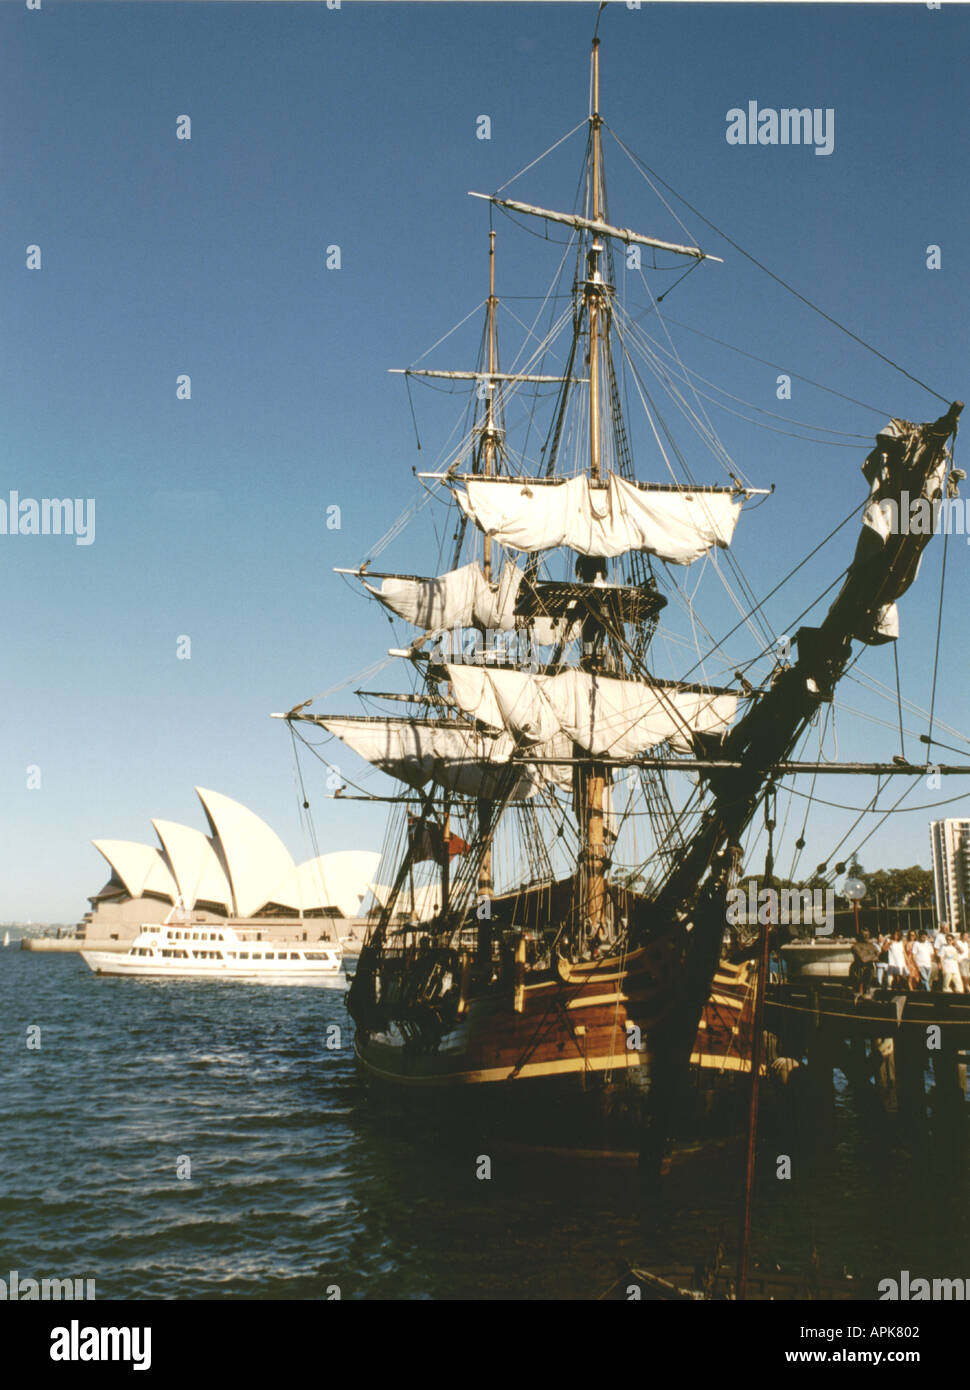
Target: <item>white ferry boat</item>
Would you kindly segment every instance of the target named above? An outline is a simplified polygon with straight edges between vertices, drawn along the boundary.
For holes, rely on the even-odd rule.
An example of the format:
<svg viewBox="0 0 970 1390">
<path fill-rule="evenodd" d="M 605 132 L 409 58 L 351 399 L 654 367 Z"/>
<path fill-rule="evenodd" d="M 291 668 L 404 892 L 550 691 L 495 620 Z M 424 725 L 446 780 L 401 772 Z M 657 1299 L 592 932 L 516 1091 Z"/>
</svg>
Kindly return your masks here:
<svg viewBox="0 0 970 1390">
<path fill-rule="evenodd" d="M 341 948 L 322 942 L 313 945 L 259 940 L 257 933 L 238 932 L 230 927 L 206 927 L 163 923 L 144 926 L 126 953 L 90 950 L 80 951 L 83 959 L 95 974 L 111 975 L 217 979 L 282 983 L 342 981 L 343 960 Z"/>
</svg>

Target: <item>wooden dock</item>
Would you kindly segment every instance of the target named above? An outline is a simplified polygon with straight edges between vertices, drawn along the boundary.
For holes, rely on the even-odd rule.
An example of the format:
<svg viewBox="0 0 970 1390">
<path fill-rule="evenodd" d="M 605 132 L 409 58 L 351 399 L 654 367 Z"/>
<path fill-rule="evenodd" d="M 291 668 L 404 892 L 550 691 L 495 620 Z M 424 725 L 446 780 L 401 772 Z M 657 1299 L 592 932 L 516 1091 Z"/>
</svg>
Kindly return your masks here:
<svg viewBox="0 0 970 1390">
<path fill-rule="evenodd" d="M 765 1028 L 777 1038 L 777 1056 L 807 1061 L 808 1078 L 815 1088 L 827 1087 L 836 1068 L 850 1081 L 872 1083 L 891 1107 L 926 1103 L 926 1070 L 931 1067 L 936 1101 L 966 1102 L 966 1055 L 970 1048 L 970 995 L 880 988 L 860 996 L 850 984 L 835 980 L 808 978 L 770 984 L 767 990 Z"/>
</svg>

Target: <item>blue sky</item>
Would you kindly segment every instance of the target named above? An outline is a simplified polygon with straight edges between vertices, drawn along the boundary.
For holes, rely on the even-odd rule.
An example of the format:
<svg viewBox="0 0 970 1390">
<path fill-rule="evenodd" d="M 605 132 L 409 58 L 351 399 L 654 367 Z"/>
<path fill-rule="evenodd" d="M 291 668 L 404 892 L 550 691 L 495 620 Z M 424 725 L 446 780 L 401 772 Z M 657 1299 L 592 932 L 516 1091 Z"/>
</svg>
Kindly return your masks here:
<svg viewBox="0 0 970 1390">
<path fill-rule="evenodd" d="M 202 824 L 195 783 L 241 799 L 276 827 L 298 859 L 313 852 L 301 833 L 286 729 L 268 717 L 368 666 L 394 639 L 381 614 L 350 594 L 331 566 L 356 564 L 416 495 L 410 468 L 432 465 L 458 401 L 415 393 L 424 452 L 417 454 L 405 387 L 385 369 L 413 362 L 484 297 L 488 210 L 465 192 L 495 190 L 585 116 L 593 5 L 455 4 L 65 3 L 0 4 L 3 465 L 0 496 L 96 498 L 96 541 L 82 548 L 63 536 L 0 536 L 3 599 L 1 919 L 76 920 L 107 874 L 90 838 L 152 839 L 151 816 Z M 609 5 L 601 20 L 604 119 L 630 146 L 717 226 L 852 329 L 948 398 L 967 397 L 970 222 L 964 166 L 970 128 L 964 85 L 970 9 L 914 5 Z M 689 232 L 726 264 L 703 266 L 664 303 L 671 317 L 894 414 L 931 420 L 946 407 L 810 313 L 679 207 Z M 748 477 L 777 493 L 740 524 L 735 550 L 754 589 L 764 592 L 863 495 L 858 467 L 868 449 L 823 448 L 716 413 L 719 432 Z M 690 365 L 747 402 L 869 437 L 881 416 L 796 382 L 791 403 L 775 400 L 775 371 L 685 334 L 676 339 Z M 834 109 L 835 150 L 728 145 L 725 113 L 748 104 Z M 951 539 L 936 716 L 966 730 L 966 541 Z M 929 705 L 941 545 L 935 543 L 901 609 L 903 694 Z M 680 230 L 608 138 L 611 211 L 619 223 L 678 240 Z M 500 218 L 500 295 L 536 293 L 555 268 L 549 249 Z M 310 782 L 320 849 L 381 845 L 382 809 L 327 801 Z M 546 206 L 569 206 L 582 160 L 581 132 L 508 191 Z M 928 810 L 891 818 L 861 857 L 870 866 L 928 862 Z M 850 530 L 771 609 L 776 631 L 845 565 L 854 543 Z M 899 747 L 892 731 L 839 714 L 840 756 L 890 757 Z M 389 567 L 428 568 L 429 510 L 385 558 Z M 479 318 L 433 356 L 437 366 L 473 366 Z M 852 816 L 821 812 L 809 831 L 808 870 Z M 827 779 L 830 799 L 863 804 L 862 783 Z M 894 711 L 853 686 L 845 700 L 893 723 Z M 892 652 L 868 652 L 860 666 L 892 684 Z M 970 790 L 954 779 L 938 794 L 915 791 L 914 805 Z M 730 649 L 739 663 L 754 653 L 742 632 Z M 192 400 L 176 400 L 178 374 L 191 374 Z M 942 247 L 942 270 L 926 269 L 927 245 Z M 27 246 L 41 246 L 42 269 L 25 269 Z M 191 661 L 175 659 L 179 635 L 192 637 Z M 191 116 L 192 140 L 175 139 L 179 115 Z M 341 246 L 341 270 L 325 269 L 329 244 Z M 476 139 L 478 115 L 491 116 L 492 139 Z M 637 454 L 639 476 L 659 476 L 649 455 Z M 330 505 L 341 507 L 341 530 L 325 527 Z M 41 787 L 28 789 L 27 767 L 41 768 Z M 350 696 L 319 708 L 353 711 Z M 709 459 L 696 472 L 721 482 Z"/>
</svg>

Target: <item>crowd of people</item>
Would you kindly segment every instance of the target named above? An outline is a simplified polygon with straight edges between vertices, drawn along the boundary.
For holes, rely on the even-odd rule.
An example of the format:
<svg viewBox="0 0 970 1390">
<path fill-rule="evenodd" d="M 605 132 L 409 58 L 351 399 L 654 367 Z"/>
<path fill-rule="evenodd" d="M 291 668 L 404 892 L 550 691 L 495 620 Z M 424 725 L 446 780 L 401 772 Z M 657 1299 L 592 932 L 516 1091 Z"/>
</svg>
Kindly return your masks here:
<svg viewBox="0 0 970 1390">
<path fill-rule="evenodd" d="M 857 953 L 868 967 L 865 974 L 874 973 L 876 987 L 963 993 L 970 993 L 970 934 L 949 932 L 940 928 L 935 934 L 897 931 L 872 938 L 867 930 L 861 933 L 861 941 L 868 944 L 862 953 Z"/>
</svg>

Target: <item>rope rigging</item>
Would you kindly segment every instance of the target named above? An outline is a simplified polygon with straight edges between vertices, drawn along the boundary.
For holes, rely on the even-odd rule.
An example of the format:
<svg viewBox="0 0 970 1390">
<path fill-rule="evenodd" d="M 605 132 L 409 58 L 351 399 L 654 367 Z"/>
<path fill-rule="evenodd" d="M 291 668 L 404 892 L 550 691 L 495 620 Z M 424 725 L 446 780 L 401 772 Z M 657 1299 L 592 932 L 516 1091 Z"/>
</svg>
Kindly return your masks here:
<svg viewBox="0 0 970 1390">
<path fill-rule="evenodd" d="M 642 160 L 630 150 L 615 132 L 603 123 L 605 127 L 638 169 L 655 194 L 660 197 L 650 180 L 649 174 L 654 178 L 707 226 L 754 265 L 809 308 L 861 346 L 943 403 L 949 405 L 951 398 L 941 394 L 876 348 L 812 302 L 741 246 L 695 208 Z"/>
<path fill-rule="evenodd" d="M 530 326 L 496 297 L 481 302 L 416 360 L 419 364 L 488 303 L 493 318 L 498 304 L 525 334 L 513 361 L 513 376 L 524 362 L 523 376 L 535 368 L 565 361 L 564 378 L 557 391 L 551 423 L 534 465 L 536 476 L 568 475 L 571 464 L 576 475 L 586 471 L 588 457 L 592 449 L 591 477 L 600 478 L 600 467 L 629 481 L 636 481 L 631 440 L 624 424 L 622 402 L 636 392 L 658 452 L 671 478 L 700 488 L 633 356 L 643 362 L 695 435 L 739 489 L 745 487 L 744 478 L 715 429 L 708 406 L 717 407 L 753 425 L 806 442 L 853 449 L 868 436 L 788 417 L 734 394 L 685 365 L 658 305 L 701 263 L 697 260 L 656 298 L 638 262 L 637 268 L 651 303 L 646 313 L 656 313 L 667 343 L 653 336 L 611 299 L 615 281 L 613 243 L 608 235 L 605 246 L 588 245 L 597 232 L 587 229 L 589 236 L 573 234 L 565 241 L 547 236 L 543 240 L 565 247 L 547 293 L 542 297 Z M 768 602 L 868 504 L 868 498 L 859 503 L 760 600 L 733 552 L 727 548 L 723 564 L 713 549 L 706 558 L 740 618 L 718 642 L 696 612 L 695 597 L 709 565 L 698 566 L 694 588 L 680 571 L 666 561 L 654 571 L 648 556 L 638 550 L 625 555 L 626 583 L 639 589 L 660 588 L 673 595 L 687 617 L 693 647 L 688 639 L 670 633 L 671 642 L 682 641 L 698 658 L 680 679 L 685 684 L 698 669 L 706 673 L 706 663 L 726 662 L 725 644 L 744 626 L 759 649 L 742 664 L 726 663 L 742 685 L 742 698 L 756 698 L 785 665 L 787 658 L 779 658 L 779 641 L 765 609 Z M 638 767 L 629 778 L 625 806 L 610 808 L 612 842 L 608 845 L 609 863 L 620 863 L 619 838 L 628 832 L 634 842 L 634 861 L 643 885 L 662 884 L 706 813 L 704 803 L 708 790 L 704 777 L 697 777 L 679 809 L 675 804 L 670 779 L 662 768 Z M 558 855 L 580 853 L 579 877 L 585 872 L 587 846 L 579 826 L 581 776 L 576 776 L 571 817 L 568 797 L 545 776 L 533 801 L 512 803 L 511 794 L 523 766 L 514 756 L 507 758 L 499 779 L 504 793 L 494 799 L 487 839 L 488 853 L 499 852 L 500 841 L 494 834 L 510 805 L 514 810 L 514 831 L 533 882 L 553 878 Z M 646 656 L 657 618 L 636 623 L 628 636 L 629 619 L 609 616 L 604 608 L 597 635 L 596 661 L 602 656 L 603 665 L 584 666 L 583 670 L 643 678 L 653 685 L 659 707 L 666 706 L 680 734 L 693 732 L 664 689 L 647 671 Z M 541 395 L 537 385 L 531 392 L 523 381 L 499 388 L 496 380 L 493 403 L 497 425 L 494 460 L 497 472 L 529 474 L 521 463 L 527 461 Z M 876 356 L 942 401 L 942 396 L 822 310 L 731 239 L 681 197 L 610 131 L 632 163 L 688 237 L 690 232 L 652 180 L 657 180 L 673 197 L 791 295 Z M 592 156 L 600 118 L 593 110 L 592 73 L 589 120 L 579 123 L 499 188 L 500 193 L 573 136 L 583 124 L 588 126 L 585 186 L 581 179 L 576 199 L 596 228 L 598 221 L 610 222 L 601 160 Z M 864 807 L 850 807 L 816 798 L 817 770 L 807 794 L 789 787 L 778 841 L 785 841 L 796 795 L 806 799 L 805 817 L 795 844 L 792 866 L 793 875 L 805 844 L 805 833 L 812 804 L 816 802 L 850 811 L 857 816 L 828 858 L 832 858 L 854 834 L 865 817 L 879 815 L 878 823 L 857 848 L 864 844 L 888 816 L 899 810 L 911 787 L 891 807 L 878 809 L 885 787 L 880 776 L 874 793 Z M 480 472 L 483 425 L 473 392 L 460 425 L 456 423 L 438 460 L 448 460 L 452 472 L 470 451 L 473 459 L 472 472 Z M 442 882 L 456 922 L 460 922 L 474 891 L 484 850 L 476 839 L 476 852 L 461 857 L 451 877 L 450 861 Z M 476 552 L 484 540 L 463 511 L 450 538 L 452 568 L 458 568 L 470 544 Z M 526 560 L 521 592 L 541 600 L 539 572 L 551 575 L 551 554 L 529 552 Z M 577 351 L 581 351 L 586 313 L 589 345 L 599 344 L 598 353 L 587 352 L 589 414 L 587 423 L 574 374 Z M 820 762 L 828 736 L 837 743 L 836 708 L 833 703 L 820 724 L 815 718 L 797 737 L 800 751 L 817 730 Z M 945 540 L 928 731 L 922 738 L 929 748 L 933 738 L 946 560 Z M 452 810 L 459 825 L 467 817 L 469 837 L 475 837 L 474 802 L 446 789 L 443 801 L 446 822 Z M 905 757 L 904 702 L 900 677 L 898 653 L 894 643 L 895 691 L 888 694 L 869 687 L 870 693 L 895 700 L 901 756 Z M 424 497 L 401 516 L 371 552 L 372 558 L 389 546 L 432 497 L 432 489 L 426 489 Z M 520 390 L 525 390 L 524 414 L 513 419 L 511 427 L 525 426 L 525 444 L 513 454 L 506 446 L 506 419 L 514 414 L 510 409 Z M 601 439 L 592 422 L 599 421 L 593 384 L 594 372 L 602 368 L 603 394 L 608 403 L 609 429 Z M 450 709 L 438 698 L 435 708 L 439 718 L 472 730 L 483 731 L 473 712 Z M 426 695 L 437 697 L 441 674 L 415 661 L 413 694 L 420 687 Z M 777 787 L 770 777 L 759 797 L 764 801 L 769 837 L 777 824 Z M 767 418 L 836 438 L 820 438 L 753 419 L 728 405 L 728 400 Z M 784 630 L 791 631 L 847 576 L 846 568 Z M 769 657 L 773 664 L 757 690 L 749 684 L 743 674 Z M 559 288 L 574 258 L 574 287 L 565 309 L 558 309 Z M 636 840 L 637 818 L 645 814 L 654 838 L 651 846 L 639 846 Z M 436 792 L 409 797 L 406 803 L 420 806 L 422 823 L 434 806 Z M 566 665 L 565 637 L 554 648 L 549 667 L 555 671 Z M 792 372 L 793 376 L 870 411 L 877 409 Z M 392 816 L 398 838 L 407 832 L 406 812 L 396 810 Z M 418 451 L 422 446 L 408 375 L 408 398 Z M 295 733 L 291 725 L 294 755 L 299 770 L 298 738 L 319 757 L 315 746 Z M 760 834 L 749 819 L 738 835 L 749 842 Z M 760 363 L 760 359 L 706 334 L 699 335 Z M 562 332 L 572 331 L 568 355 L 557 350 Z M 837 708 L 884 725 L 876 716 L 839 704 Z M 604 778 L 605 786 L 619 789 L 620 783 L 611 771 Z M 304 811 L 309 809 L 301 770 L 298 771 Z M 621 353 L 615 364 L 610 333 L 614 333 Z M 479 365 L 486 357 L 484 329 L 478 352 Z M 643 813 L 634 809 L 634 789 L 647 809 Z M 602 336 L 598 338 L 593 303 L 602 323 Z M 389 658 L 368 669 L 367 676 L 387 665 Z M 677 760 L 671 756 L 670 772 L 677 773 Z M 450 539 L 441 535 L 441 556 Z M 390 900 L 381 921 L 385 921 L 394 904 Z M 453 385 L 446 388 L 427 383 L 432 389 L 454 391 Z M 532 631 L 531 619 L 516 623 Z M 451 497 L 442 497 L 443 488 L 436 496 L 451 506 Z M 550 837 L 542 832 L 550 822 L 554 833 Z M 861 652 L 853 658 L 844 674 L 848 674 Z M 701 650 L 702 640 L 712 643 L 706 651 Z M 670 743 L 659 745 L 671 754 Z M 490 219 L 497 205 L 490 203 Z M 349 680 L 331 690 L 346 687 Z M 769 800 L 773 811 L 768 821 Z M 603 577 L 612 572 L 604 566 Z M 600 275 L 605 264 L 606 280 Z M 773 840 L 768 852 L 774 854 Z"/>
</svg>

